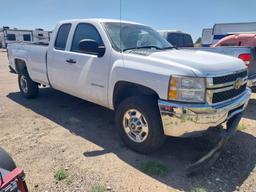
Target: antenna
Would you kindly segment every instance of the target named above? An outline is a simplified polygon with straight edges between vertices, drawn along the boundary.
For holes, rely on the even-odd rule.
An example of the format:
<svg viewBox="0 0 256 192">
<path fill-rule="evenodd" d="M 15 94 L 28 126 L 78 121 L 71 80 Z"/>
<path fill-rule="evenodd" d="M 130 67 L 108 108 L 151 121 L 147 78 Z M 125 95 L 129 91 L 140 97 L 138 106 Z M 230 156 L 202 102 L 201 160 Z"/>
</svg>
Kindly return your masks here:
<svg viewBox="0 0 256 192">
<path fill-rule="evenodd" d="M 120 42 L 119 48 L 120 46 L 120 51 L 122 51 L 121 43 L 121 39 L 122 35 L 121 36 L 122 30 L 121 31 L 122 27 L 122 22 L 121 24 L 122 18 L 122 0 L 120 0 L 120 8 L 119 12 L 120 16 L 120 35 L 119 33 L 120 37 L 119 44 Z"/>
</svg>

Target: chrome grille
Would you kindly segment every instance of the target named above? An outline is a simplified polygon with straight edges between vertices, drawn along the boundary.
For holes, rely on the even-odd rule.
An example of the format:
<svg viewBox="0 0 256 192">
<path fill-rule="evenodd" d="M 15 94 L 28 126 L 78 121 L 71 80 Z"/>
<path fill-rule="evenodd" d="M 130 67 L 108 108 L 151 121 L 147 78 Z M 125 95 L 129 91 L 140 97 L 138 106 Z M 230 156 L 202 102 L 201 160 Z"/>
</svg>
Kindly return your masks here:
<svg viewBox="0 0 256 192">
<path fill-rule="evenodd" d="M 234 74 L 230 74 L 225 76 L 213 77 L 213 83 L 214 85 L 219 84 L 227 83 L 237 81 L 235 80 L 239 78 L 243 78 L 247 77 L 247 70 L 245 71 L 239 72 Z"/>
<path fill-rule="evenodd" d="M 240 96 L 241 95 L 246 91 L 248 75 L 246 70 L 245 70 L 235 73 L 216 76 L 209 78 L 207 78 L 207 102 L 210 104 L 217 104 L 222 103 Z M 237 88 L 237 86 L 238 80 L 240 84 Z"/>
<path fill-rule="evenodd" d="M 245 84 L 238 89 L 234 89 L 234 88 L 229 90 L 215 93 L 213 93 L 212 102 L 213 104 L 225 101 L 233 98 L 238 96 L 243 93 L 246 89 L 246 84 Z"/>
</svg>

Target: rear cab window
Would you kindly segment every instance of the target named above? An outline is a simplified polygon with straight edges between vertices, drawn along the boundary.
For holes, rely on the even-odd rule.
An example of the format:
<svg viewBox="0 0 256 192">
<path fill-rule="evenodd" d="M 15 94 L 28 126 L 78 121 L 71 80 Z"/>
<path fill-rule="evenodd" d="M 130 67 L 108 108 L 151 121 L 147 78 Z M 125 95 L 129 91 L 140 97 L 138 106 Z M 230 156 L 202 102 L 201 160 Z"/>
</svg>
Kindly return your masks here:
<svg viewBox="0 0 256 192">
<path fill-rule="evenodd" d="M 63 24 L 59 27 L 55 42 L 54 47 L 55 49 L 60 50 L 65 50 L 66 46 L 69 33 L 71 28 L 71 24 L 69 23 L 65 24 Z"/>
</svg>

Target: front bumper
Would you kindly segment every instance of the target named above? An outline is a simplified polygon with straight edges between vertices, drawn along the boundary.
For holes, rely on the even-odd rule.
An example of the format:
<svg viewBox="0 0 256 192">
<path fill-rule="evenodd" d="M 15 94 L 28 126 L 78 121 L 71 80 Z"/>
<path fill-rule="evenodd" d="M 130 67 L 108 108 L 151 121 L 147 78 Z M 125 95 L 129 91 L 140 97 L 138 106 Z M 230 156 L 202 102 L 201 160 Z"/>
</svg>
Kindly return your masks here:
<svg viewBox="0 0 256 192">
<path fill-rule="evenodd" d="M 164 132 L 165 135 L 179 137 L 187 137 L 197 135 L 202 132 L 207 130 L 210 127 L 215 127 L 221 124 L 226 122 L 233 117 L 238 114 L 244 111 L 248 103 L 251 93 L 251 89 L 247 88 L 244 94 L 238 98 L 218 105 L 198 104 L 189 104 L 174 102 L 159 100 L 158 104 L 162 121 Z"/>
<path fill-rule="evenodd" d="M 255 87 L 256 85 L 256 74 L 248 78 L 248 84 L 247 82 L 248 87 Z"/>
</svg>

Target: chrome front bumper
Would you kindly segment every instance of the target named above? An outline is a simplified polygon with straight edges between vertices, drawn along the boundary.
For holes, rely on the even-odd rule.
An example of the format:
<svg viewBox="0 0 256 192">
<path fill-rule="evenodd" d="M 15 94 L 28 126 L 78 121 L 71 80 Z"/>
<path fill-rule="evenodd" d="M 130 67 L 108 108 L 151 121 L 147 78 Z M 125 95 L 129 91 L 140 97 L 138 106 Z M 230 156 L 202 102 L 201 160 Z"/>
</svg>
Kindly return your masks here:
<svg viewBox="0 0 256 192">
<path fill-rule="evenodd" d="M 183 137 L 187 137 L 199 134 L 203 131 L 205 131 L 210 127 L 214 127 L 224 123 L 234 116 L 244 111 L 248 103 L 251 93 L 251 89 L 247 88 L 244 94 L 234 100 L 223 103 L 218 105 L 198 104 L 190 104 L 174 102 L 159 100 L 158 103 L 164 131 L 164 134 L 170 136 Z"/>
</svg>

